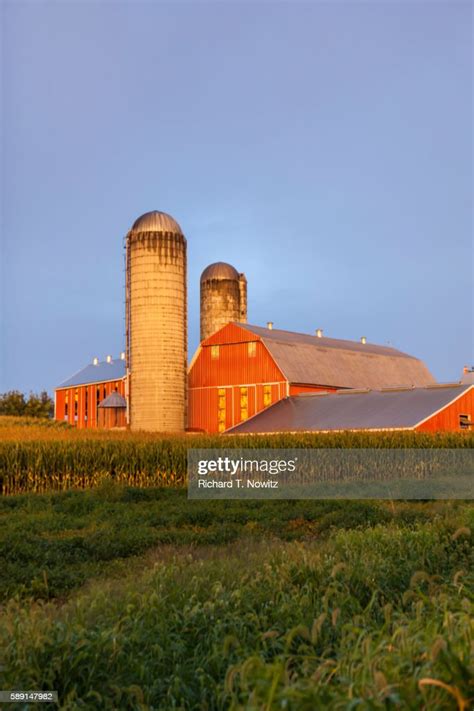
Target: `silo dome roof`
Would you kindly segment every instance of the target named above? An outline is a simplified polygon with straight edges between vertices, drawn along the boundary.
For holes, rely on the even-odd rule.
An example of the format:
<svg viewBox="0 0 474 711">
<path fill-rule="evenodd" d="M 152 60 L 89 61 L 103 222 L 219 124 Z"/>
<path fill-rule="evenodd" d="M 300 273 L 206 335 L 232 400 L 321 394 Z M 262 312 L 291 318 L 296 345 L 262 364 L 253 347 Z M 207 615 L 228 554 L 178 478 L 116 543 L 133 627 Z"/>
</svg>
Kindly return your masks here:
<svg viewBox="0 0 474 711">
<path fill-rule="evenodd" d="M 239 274 L 233 266 L 224 262 L 216 262 L 205 268 L 201 276 L 201 282 L 211 279 L 234 279 L 239 280 Z"/>
<path fill-rule="evenodd" d="M 156 210 L 145 213 L 135 220 L 130 231 L 133 232 L 171 232 L 179 234 L 183 234 L 179 224 L 169 214 Z"/>
</svg>

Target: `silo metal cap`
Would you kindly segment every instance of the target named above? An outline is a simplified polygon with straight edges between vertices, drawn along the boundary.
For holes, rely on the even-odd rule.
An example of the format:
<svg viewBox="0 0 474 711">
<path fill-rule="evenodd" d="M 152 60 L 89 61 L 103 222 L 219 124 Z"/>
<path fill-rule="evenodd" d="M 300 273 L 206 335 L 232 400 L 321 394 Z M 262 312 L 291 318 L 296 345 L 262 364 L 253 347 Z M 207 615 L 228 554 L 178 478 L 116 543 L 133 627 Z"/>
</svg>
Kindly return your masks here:
<svg viewBox="0 0 474 711">
<path fill-rule="evenodd" d="M 231 265 L 224 262 L 216 262 L 205 268 L 201 275 L 201 282 L 213 279 L 219 280 L 230 279 L 239 280 L 239 272 Z"/>
<path fill-rule="evenodd" d="M 130 230 L 131 233 L 146 232 L 170 232 L 182 235 L 183 233 L 180 226 L 175 219 L 168 214 L 157 210 L 145 213 L 136 219 Z"/>
</svg>

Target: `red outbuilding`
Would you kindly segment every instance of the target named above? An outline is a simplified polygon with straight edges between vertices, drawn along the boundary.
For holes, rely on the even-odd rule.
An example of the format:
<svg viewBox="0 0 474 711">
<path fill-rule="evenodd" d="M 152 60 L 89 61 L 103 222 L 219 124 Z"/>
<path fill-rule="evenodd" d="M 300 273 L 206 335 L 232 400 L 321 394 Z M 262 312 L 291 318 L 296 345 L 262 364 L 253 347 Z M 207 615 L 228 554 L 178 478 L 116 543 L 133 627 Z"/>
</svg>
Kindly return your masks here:
<svg viewBox="0 0 474 711">
<path fill-rule="evenodd" d="M 119 358 L 114 359 L 108 355 L 105 361 L 100 362 L 96 359 L 60 385 L 55 391 L 55 419 L 82 428 L 113 427 L 121 427 L 126 425 L 126 413 L 123 404 L 126 393 L 125 362 L 123 355 Z M 123 400 L 120 407 L 114 411 L 110 408 L 110 401 L 104 403 L 113 392 L 119 394 Z"/>
<path fill-rule="evenodd" d="M 471 433 L 473 425 L 474 399 L 474 385 L 469 383 L 449 383 L 422 387 L 386 388 L 379 390 L 340 390 L 335 393 L 321 393 L 301 395 L 286 398 L 229 431 L 234 434 L 267 434 L 281 432 L 379 431 L 407 430 L 421 432 L 457 431 Z"/>
</svg>

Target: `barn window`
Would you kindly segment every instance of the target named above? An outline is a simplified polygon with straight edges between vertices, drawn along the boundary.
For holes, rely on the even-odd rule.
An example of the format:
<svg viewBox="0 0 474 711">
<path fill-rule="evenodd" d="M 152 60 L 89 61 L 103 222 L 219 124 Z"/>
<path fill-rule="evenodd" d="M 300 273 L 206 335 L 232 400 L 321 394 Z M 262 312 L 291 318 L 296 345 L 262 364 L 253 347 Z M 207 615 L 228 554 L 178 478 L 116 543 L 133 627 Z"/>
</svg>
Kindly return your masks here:
<svg viewBox="0 0 474 711">
<path fill-rule="evenodd" d="M 74 398 L 74 419 L 77 423 L 78 417 L 78 391 L 76 388 Z"/>
<path fill-rule="evenodd" d="M 69 395 L 67 391 L 65 397 L 64 415 L 64 419 L 67 420 L 68 419 L 69 401 Z"/>
<path fill-rule="evenodd" d="M 263 401 L 264 407 L 265 407 L 269 406 L 272 402 L 272 389 L 271 385 L 264 385 L 263 396 Z"/>
<path fill-rule="evenodd" d="M 219 357 L 219 345 L 214 345 L 212 346 L 211 347 L 211 358 L 214 359 L 218 359 Z"/>
<path fill-rule="evenodd" d="M 248 417 L 248 387 L 240 387 L 240 419 L 245 421 Z"/>
<path fill-rule="evenodd" d="M 459 417 L 459 425 L 461 429 L 470 429 L 471 425 L 471 416 L 468 414 L 460 414 Z"/>
<path fill-rule="evenodd" d="M 248 342 L 248 357 L 255 357 L 256 355 L 256 342 Z"/>
<path fill-rule="evenodd" d="M 226 391 L 223 387 L 222 389 L 218 389 L 218 431 L 223 432 L 226 428 Z"/>
</svg>

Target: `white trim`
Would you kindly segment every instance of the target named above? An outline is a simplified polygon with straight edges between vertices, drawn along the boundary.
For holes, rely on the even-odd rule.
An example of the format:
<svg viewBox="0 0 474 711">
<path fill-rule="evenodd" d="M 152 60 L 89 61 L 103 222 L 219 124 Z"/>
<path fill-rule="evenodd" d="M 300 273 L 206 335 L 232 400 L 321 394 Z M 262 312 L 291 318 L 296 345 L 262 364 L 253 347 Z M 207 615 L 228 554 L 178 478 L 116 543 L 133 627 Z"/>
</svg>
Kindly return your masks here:
<svg viewBox="0 0 474 711">
<path fill-rule="evenodd" d="M 469 386 L 462 392 L 452 400 L 445 404 L 440 408 L 414 425 L 412 429 L 418 427 L 437 415 L 438 414 L 458 400 L 466 394 L 471 390 L 474 389 L 474 384 Z"/>
<path fill-rule="evenodd" d="M 197 349 L 192 357 L 190 362 L 188 366 L 187 373 L 189 375 L 194 364 L 202 350 L 202 346 L 198 345 Z"/>
<path fill-rule="evenodd" d="M 68 390 L 77 388 L 90 386 L 97 385 L 104 383 L 114 382 L 125 381 L 126 375 L 120 377 L 104 380 L 100 380 L 82 383 L 73 385 L 61 386 L 55 388 L 55 393 L 60 390 Z"/>
<path fill-rule="evenodd" d="M 261 336 L 259 337 L 260 341 L 267 352 L 272 361 L 274 365 L 279 371 L 282 375 L 284 379 L 283 381 L 278 381 L 281 382 L 286 382 L 287 384 L 287 391 L 289 391 L 289 384 L 290 382 L 286 374 L 283 370 L 279 365 L 266 344 L 263 339 L 265 337 Z"/>
</svg>

